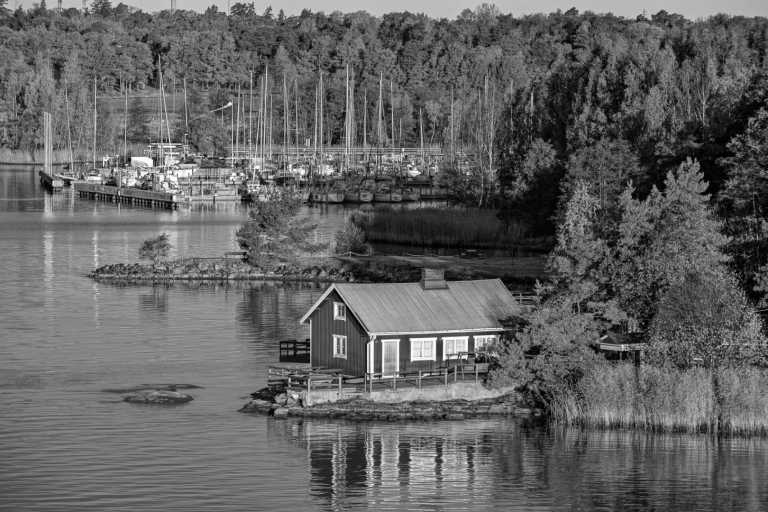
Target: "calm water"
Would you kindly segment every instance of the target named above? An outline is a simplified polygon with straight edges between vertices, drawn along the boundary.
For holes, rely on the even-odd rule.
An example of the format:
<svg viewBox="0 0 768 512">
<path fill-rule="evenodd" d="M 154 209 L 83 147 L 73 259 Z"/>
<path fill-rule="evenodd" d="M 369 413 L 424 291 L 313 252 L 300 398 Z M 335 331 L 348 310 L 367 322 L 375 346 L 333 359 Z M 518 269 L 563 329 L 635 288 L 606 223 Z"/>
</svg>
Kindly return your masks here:
<svg viewBox="0 0 768 512">
<path fill-rule="evenodd" d="M 245 213 L 235 206 L 158 212 L 78 200 L 68 190 L 51 196 L 40 189 L 33 171 L 0 169 L 0 511 L 76 510 L 393 510 L 768 510 L 768 440 L 711 441 L 707 437 L 552 429 L 510 420 L 398 424 L 279 420 L 236 413 L 247 394 L 263 385 L 265 366 L 277 359 L 276 339 L 307 336 L 296 320 L 322 292 L 319 288 L 262 284 L 244 287 L 119 287 L 95 283 L 82 276 L 96 265 L 134 259 L 140 241 L 165 230 L 179 252 L 215 256 L 235 248 L 233 234 Z M 147 383 L 178 382 L 203 386 L 188 405 L 169 408 L 127 405 L 102 389 Z M 317 237 L 327 237 L 344 216 L 341 210 L 306 210 L 322 224 Z"/>
</svg>

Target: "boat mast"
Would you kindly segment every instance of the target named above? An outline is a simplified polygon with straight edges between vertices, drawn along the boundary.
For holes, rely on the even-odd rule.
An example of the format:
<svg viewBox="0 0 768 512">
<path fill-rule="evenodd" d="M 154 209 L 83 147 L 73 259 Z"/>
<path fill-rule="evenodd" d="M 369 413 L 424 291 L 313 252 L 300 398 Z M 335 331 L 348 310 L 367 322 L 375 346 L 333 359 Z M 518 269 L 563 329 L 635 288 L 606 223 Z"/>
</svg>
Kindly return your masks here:
<svg viewBox="0 0 768 512">
<path fill-rule="evenodd" d="M 188 109 L 187 96 L 186 77 L 183 78 L 184 100 L 185 123 L 185 133 L 189 134 L 189 126 Z M 185 144 L 186 142 L 186 136 L 185 138 Z"/>
<path fill-rule="evenodd" d="M 391 138 L 392 158 L 394 158 L 395 132 L 394 127 L 394 112 L 393 89 L 393 82 L 394 81 L 390 80 L 390 96 L 391 130 Z"/>
<path fill-rule="evenodd" d="M 318 145 L 317 141 L 318 133 L 318 109 L 319 87 L 319 82 L 316 86 L 315 93 L 314 116 L 313 139 L 314 149 L 313 156 L 313 160 L 316 166 L 317 160 L 317 151 Z"/>
<path fill-rule="evenodd" d="M 384 72 L 380 73 L 379 94 L 377 108 L 377 171 L 380 171 L 381 159 L 381 150 L 383 131 L 383 109 L 382 105 L 383 101 L 383 91 L 382 87 L 383 79 L 383 73 Z"/>
<path fill-rule="evenodd" d="M 363 148 L 364 158 L 367 162 L 367 89 L 364 89 L 363 112 L 364 116 L 363 123 Z"/>
<path fill-rule="evenodd" d="M 253 124 L 253 68 L 250 72 L 249 97 L 249 124 L 248 147 L 248 167 L 250 171 L 253 171 L 253 150 L 252 146 Z"/>
<path fill-rule="evenodd" d="M 241 121 L 240 117 L 241 111 L 241 86 L 242 85 L 238 84 L 237 95 L 237 108 L 235 130 L 235 152 L 233 153 L 233 157 L 237 155 L 238 157 L 240 154 L 240 131 Z M 235 163 L 234 157 L 233 160 L 233 168 Z"/>
<path fill-rule="evenodd" d="M 322 163 L 324 160 L 324 116 L 324 97 L 323 76 L 321 70 L 320 74 L 320 78 L 319 89 L 320 93 L 319 98 L 320 113 L 319 126 L 319 134 L 320 152 L 319 156 L 320 160 L 320 170 L 322 174 Z"/>
<path fill-rule="evenodd" d="M 94 97 L 93 120 L 93 128 L 94 126 L 93 133 L 93 169 L 96 169 L 96 137 L 97 121 L 96 98 L 96 77 L 94 77 Z"/>
<path fill-rule="evenodd" d="M 123 83 L 125 95 L 124 112 L 124 144 L 123 151 L 124 163 L 127 156 L 127 119 L 128 97 L 128 89 L 127 84 Z"/>
<path fill-rule="evenodd" d="M 287 156 L 288 134 L 288 120 L 289 116 L 288 111 L 288 101 L 286 79 L 286 75 L 283 71 L 283 118 L 283 149 L 282 153 L 283 163 L 283 167 L 284 171 L 287 171 Z"/>
<path fill-rule="evenodd" d="M 298 165 L 299 160 L 299 131 L 298 98 L 299 94 L 298 85 L 298 78 L 296 75 L 294 83 L 294 94 L 295 106 L 294 110 L 295 118 L 295 147 L 296 149 L 295 160 Z"/>
<path fill-rule="evenodd" d="M 67 88 L 69 88 L 65 82 L 64 94 L 65 92 L 65 100 L 66 118 L 67 126 L 68 144 L 70 164 L 70 168 L 69 169 L 71 173 L 74 173 L 74 165 L 72 145 L 70 121 L 69 108 Z"/>
<path fill-rule="evenodd" d="M 344 161 L 344 167 L 342 170 L 342 175 L 349 170 L 349 161 L 350 139 L 350 116 L 349 103 L 349 64 L 346 65 L 345 83 L 346 87 L 345 96 L 345 138 Z"/>
<path fill-rule="evenodd" d="M 419 110 L 419 118 L 420 140 L 420 150 L 421 154 L 422 166 L 423 167 L 425 163 L 424 153 L 423 136 L 422 111 L 421 107 Z"/>
<path fill-rule="evenodd" d="M 454 90 L 452 85 L 451 90 L 451 94 L 450 117 L 450 140 L 451 168 L 454 164 Z"/>
</svg>

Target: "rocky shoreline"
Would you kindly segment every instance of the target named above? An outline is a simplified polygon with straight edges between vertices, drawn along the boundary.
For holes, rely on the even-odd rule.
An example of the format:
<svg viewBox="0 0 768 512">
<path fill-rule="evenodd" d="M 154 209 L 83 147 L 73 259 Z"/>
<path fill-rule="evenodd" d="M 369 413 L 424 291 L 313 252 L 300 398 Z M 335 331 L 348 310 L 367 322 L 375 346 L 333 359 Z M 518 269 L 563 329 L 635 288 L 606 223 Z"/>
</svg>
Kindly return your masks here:
<svg viewBox="0 0 768 512">
<path fill-rule="evenodd" d="M 216 258 L 212 259 L 194 258 L 183 258 L 177 260 L 161 262 L 156 264 L 124 263 L 103 265 L 86 275 L 90 278 L 102 282 L 111 282 L 125 284 L 160 283 L 199 281 L 229 282 L 244 281 L 285 281 L 308 282 L 404 282 L 419 280 L 420 269 L 407 264 L 387 265 L 356 264 L 355 262 L 341 261 L 333 258 L 305 265 L 289 264 L 281 264 L 269 269 L 258 268 L 238 259 Z"/>
<path fill-rule="evenodd" d="M 345 282 L 355 281 L 355 277 L 349 270 L 331 265 L 314 265 L 303 267 L 288 265 L 280 265 L 268 271 L 238 260 L 228 261 L 206 261 L 206 260 L 193 259 L 165 262 L 153 265 L 119 263 L 102 266 L 89 273 L 88 277 L 94 280 L 125 283 L 164 283 L 178 281 L 216 281 L 220 282 L 235 281 L 281 280 L 286 281 Z"/>
<path fill-rule="evenodd" d="M 252 399 L 241 408 L 239 412 L 265 414 L 276 418 L 297 417 L 328 418 L 346 419 L 353 421 L 411 421 L 460 420 L 479 417 L 499 416 L 537 417 L 542 415 L 541 411 L 527 407 L 522 404 L 520 395 L 514 393 L 492 398 L 473 400 L 456 399 L 440 401 L 426 400 L 418 400 L 390 403 L 357 398 L 308 406 L 304 406 L 298 393 L 291 395 L 279 395 L 272 400 L 262 396 L 257 391 Z"/>
</svg>

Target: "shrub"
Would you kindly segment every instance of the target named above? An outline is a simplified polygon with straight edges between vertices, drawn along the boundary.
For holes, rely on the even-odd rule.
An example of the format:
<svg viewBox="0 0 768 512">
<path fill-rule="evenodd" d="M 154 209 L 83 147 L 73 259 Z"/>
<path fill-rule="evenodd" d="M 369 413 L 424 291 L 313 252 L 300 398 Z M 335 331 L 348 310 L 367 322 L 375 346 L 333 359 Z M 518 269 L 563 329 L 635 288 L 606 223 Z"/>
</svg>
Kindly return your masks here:
<svg viewBox="0 0 768 512">
<path fill-rule="evenodd" d="M 144 241 L 140 247 L 138 253 L 140 259 L 144 259 L 151 260 L 156 265 L 160 259 L 166 258 L 172 246 L 166 233 L 162 233 L 156 237 Z"/>
<path fill-rule="evenodd" d="M 370 247 L 365 240 L 365 233 L 358 223 L 361 219 L 352 219 L 353 215 L 349 215 L 345 220 L 344 227 L 335 233 L 335 250 L 336 254 L 345 254 L 350 252 L 361 253 L 370 253 Z"/>
</svg>

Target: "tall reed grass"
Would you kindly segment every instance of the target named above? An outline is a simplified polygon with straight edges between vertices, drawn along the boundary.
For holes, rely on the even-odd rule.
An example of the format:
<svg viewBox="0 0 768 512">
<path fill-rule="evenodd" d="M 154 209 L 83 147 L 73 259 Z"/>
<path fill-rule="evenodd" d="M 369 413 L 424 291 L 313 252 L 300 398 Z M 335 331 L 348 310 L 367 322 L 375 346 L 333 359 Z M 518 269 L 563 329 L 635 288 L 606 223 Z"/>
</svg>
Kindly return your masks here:
<svg viewBox="0 0 768 512">
<path fill-rule="evenodd" d="M 717 370 L 698 368 L 682 370 L 644 365 L 636 369 L 632 364 L 607 364 L 597 366 L 581 380 L 575 389 L 565 390 L 553 401 L 551 411 L 555 419 L 568 423 L 614 428 L 637 428 L 655 431 L 705 432 L 729 435 L 767 435 L 768 429 L 768 370 L 757 368 L 725 368 Z M 719 401 L 716 397 L 713 376 L 718 378 Z"/>
<path fill-rule="evenodd" d="M 436 208 L 432 207 L 403 210 L 397 210 L 390 207 L 377 207 L 369 223 L 364 226 L 367 240 L 371 242 L 400 244 L 418 246 L 474 248 L 507 248 L 511 245 L 530 241 L 527 237 L 527 228 L 520 222 L 513 222 L 507 227 L 496 217 L 496 211 L 490 210 L 459 208 Z"/>
</svg>

